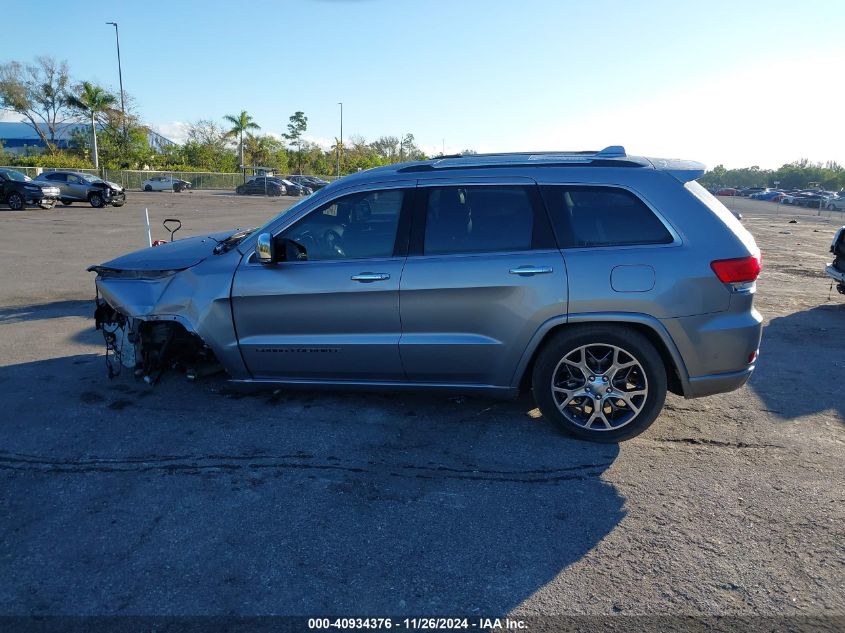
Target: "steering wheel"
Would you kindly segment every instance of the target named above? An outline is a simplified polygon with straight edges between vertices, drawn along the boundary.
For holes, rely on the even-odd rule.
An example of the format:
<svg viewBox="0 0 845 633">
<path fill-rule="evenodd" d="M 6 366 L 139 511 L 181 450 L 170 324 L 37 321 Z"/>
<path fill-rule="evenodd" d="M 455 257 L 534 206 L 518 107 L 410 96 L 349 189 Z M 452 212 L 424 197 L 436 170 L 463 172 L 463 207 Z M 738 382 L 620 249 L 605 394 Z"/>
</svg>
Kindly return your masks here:
<svg viewBox="0 0 845 633">
<path fill-rule="evenodd" d="M 327 249 L 330 253 L 345 257 L 346 255 L 342 245 L 343 240 L 342 239 L 341 234 L 331 228 L 324 233 L 323 238 L 324 243 Z"/>
</svg>

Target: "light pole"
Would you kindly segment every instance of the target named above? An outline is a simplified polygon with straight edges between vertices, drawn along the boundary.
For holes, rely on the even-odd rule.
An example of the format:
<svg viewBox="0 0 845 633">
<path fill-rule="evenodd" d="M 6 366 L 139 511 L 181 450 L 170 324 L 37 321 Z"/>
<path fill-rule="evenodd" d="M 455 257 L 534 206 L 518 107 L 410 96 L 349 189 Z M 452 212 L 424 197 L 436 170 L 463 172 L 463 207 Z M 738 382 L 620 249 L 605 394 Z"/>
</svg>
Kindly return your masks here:
<svg viewBox="0 0 845 633">
<path fill-rule="evenodd" d="M 337 102 L 340 107 L 340 136 L 337 148 L 337 177 L 340 178 L 340 171 L 341 155 L 343 139 L 343 102 Z"/>
<path fill-rule="evenodd" d="M 122 71 L 120 53 L 118 24 L 115 22 L 107 22 L 106 25 L 113 25 L 115 29 L 119 75 L 120 95 L 121 101 L 122 123 L 124 140 L 126 140 L 127 133 L 126 132 L 126 121 L 124 97 L 124 93 L 122 79 Z"/>
</svg>

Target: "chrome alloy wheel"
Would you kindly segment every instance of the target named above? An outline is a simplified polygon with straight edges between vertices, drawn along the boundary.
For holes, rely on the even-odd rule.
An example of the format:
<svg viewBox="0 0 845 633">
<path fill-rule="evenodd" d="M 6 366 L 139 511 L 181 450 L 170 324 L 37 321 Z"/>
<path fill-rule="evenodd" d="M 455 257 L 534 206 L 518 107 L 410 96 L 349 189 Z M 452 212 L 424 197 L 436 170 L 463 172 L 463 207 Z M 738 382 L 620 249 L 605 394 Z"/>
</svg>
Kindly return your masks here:
<svg viewBox="0 0 845 633">
<path fill-rule="evenodd" d="M 551 388 L 554 401 L 561 413 L 572 423 L 581 428 L 598 431 L 609 431 L 618 429 L 628 424 L 639 415 L 648 397 L 648 382 L 642 365 L 632 354 L 617 346 L 605 344 L 587 344 L 574 349 L 561 359 L 553 372 Z"/>
</svg>

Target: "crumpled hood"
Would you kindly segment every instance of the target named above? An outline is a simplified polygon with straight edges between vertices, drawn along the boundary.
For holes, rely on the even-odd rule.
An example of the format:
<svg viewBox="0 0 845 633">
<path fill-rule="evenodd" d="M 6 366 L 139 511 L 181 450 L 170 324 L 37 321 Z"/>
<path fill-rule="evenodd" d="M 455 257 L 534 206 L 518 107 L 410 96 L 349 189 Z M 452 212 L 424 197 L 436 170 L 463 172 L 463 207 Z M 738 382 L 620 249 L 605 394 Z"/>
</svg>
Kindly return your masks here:
<svg viewBox="0 0 845 633">
<path fill-rule="evenodd" d="M 152 271 L 181 270 L 192 267 L 212 255 L 213 248 L 219 242 L 233 234 L 233 230 L 208 235 L 181 239 L 155 247 L 149 247 L 132 252 L 101 264 L 89 267 L 88 270 L 96 272 L 100 268 L 129 271 Z"/>
<path fill-rule="evenodd" d="M 113 189 L 117 191 L 123 191 L 124 187 L 120 184 L 109 181 L 103 181 Z"/>
</svg>

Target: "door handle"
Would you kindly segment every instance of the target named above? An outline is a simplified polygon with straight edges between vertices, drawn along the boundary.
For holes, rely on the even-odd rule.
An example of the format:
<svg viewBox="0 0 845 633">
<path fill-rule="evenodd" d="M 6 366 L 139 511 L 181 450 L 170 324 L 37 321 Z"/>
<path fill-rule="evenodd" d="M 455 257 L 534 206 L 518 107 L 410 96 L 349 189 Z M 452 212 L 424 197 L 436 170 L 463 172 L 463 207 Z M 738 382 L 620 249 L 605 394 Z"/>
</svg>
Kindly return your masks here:
<svg viewBox="0 0 845 633">
<path fill-rule="evenodd" d="M 390 274 L 386 273 L 374 273 L 364 272 L 366 273 L 361 273 L 351 276 L 351 280 L 365 283 L 369 283 L 377 281 L 387 280 L 390 279 Z"/>
<path fill-rule="evenodd" d="M 508 273 L 523 276 L 529 276 L 537 274 L 548 274 L 553 272 L 553 268 L 548 266 L 532 266 L 526 265 L 510 269 Z"/>
</svg>

